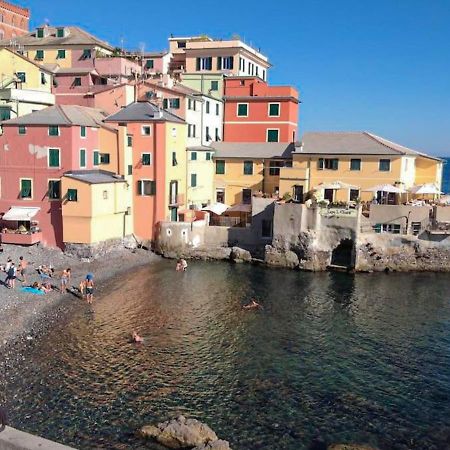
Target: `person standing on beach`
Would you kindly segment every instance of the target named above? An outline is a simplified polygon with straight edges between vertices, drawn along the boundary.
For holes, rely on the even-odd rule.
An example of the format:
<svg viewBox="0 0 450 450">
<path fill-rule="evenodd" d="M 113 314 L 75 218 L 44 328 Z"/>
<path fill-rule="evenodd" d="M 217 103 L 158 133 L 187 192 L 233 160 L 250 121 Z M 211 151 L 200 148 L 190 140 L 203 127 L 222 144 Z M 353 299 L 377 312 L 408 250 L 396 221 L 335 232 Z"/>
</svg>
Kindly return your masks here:
<svg viewBox="0 0 450 450">
<path fill-rule="evenodd" d="M 71 270 L 70 268 L 66 268 L 68 269 L 63 270 L 61 277 L 60 289 L 61 293 L 66 293 L 67 291 L 67 286 L 70 280 L 71 276 Z"/>
<path fill-rule="evenodd" d="M 88 304 L 92 304 L 94 297 L 94 285 L 93 276 L 92 274 L 88 274 L 85 281 L 85 289 L 86 299 Z"/>
<path fill-rule="evenodd" d="M 7 272 L 6 285 L 8 288 L 13 289 L 15 288 L 15 281 L 17 273 L 17 268 L 16 268 L 14 263 L 12 261 L 11 264 Z"/>
<path fill-rule="evenodd" d="M 28 264 L 28 263 L 24 258 L 23 256 L 20 256 L 18 270 L 22 278 L 22 282 L 26 284 L 27 282 L 26 275 Z"/>
</svg>

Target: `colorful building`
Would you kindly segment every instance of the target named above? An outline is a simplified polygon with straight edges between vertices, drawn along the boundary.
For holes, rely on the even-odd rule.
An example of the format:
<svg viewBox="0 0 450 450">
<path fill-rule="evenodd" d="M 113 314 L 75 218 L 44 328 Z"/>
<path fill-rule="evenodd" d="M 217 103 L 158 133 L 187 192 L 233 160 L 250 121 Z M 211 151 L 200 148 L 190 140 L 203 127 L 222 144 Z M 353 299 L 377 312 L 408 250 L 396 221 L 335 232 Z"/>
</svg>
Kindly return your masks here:
<svg viewBox="0 0 450 450">
<path fill-rule="evenodd" d="M 254 77 L 227 77 L 224 81 L 224 142 L 293 142 L 297 139 L 299 94 L 293 87 L 285 86 L 269 86 L 266 82 Z"/>
<path fill-rule="evenodd" d="M 20 54 L 5 48 L 0 48 L 0 120 L 7 120 L 18 116 L 22 116 L 55 104 L 55 96 L 51 93 L 53 76 L 51 72 L 45 68 Z"/>
<path fill-rule="evenodd" d="M 132 213 L 134 234 L 144 240 L 153 240 L 157 223 L 164 220 L 177 221 L 179 212 L 186 208 L 186 125 L 183 119 L 149 102 L 134 102 L 106 119 L 106 123 L 113 123 L 119 125 L 119 141 L 121 145 L 125 142 L 127 150 L 121 148 L 122 160 L 126 162 L 122 169 L 131 175 L 130 183 L 133 187 L 133 200 Z"/>
<path fill-rule="evenodd" d="M 0 2 L 0 40 L 7 39 L 14 39 L 18 36 L 20 36 L 28 32 L 29 28 L 30 10 L 2 0 Z"/>
<path fill-rule="evenodd" d="M 63 235 L 61 206 L 66 196 L 61 187 L 61 177 L 67 172 L 78 170 L 94 170 L 101 167 L 116 173 L 118 164 L 117 143 L 117 131 L 103 122 L 104 114 L 98 110 L 76 106 L 62 106 L 58 105 L 18 118 L 2 122 L 2 133 L 0 137 L 0 213 L 7 214 L 10 209 L 19 207 L 34 208 L 34 220 L 39 223 L 33 227 L 40 229 L 39 240 L 45 245 L 63 247 Z M 22 225 L 31 237 L 31 221 L 3 221 L 2 226 L 14 231 Z"/>
</svg>

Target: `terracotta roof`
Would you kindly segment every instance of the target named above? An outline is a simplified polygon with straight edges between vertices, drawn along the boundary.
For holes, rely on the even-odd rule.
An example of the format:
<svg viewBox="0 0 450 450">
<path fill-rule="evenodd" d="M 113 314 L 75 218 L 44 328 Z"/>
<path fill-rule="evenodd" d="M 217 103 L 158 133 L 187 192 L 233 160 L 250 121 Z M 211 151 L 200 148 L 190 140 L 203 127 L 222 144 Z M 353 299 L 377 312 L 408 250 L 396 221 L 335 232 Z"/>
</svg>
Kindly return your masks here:
<svg viewBox="0 0 450 450">
<path fill-rule="evenodd" d="M 213 142 L 211 145 L 211 149 L 216 151 L 215 158 L 254 158 L 258 159 L 287 158 L 291 158 L 292 153 L 295 149 L 294 144 L 290 143 L 269 142 L 255 143 L 241 142 L 243 143 L 235 142 Z"/>
<path fill-rule="evenodd" d="M 302 144 L 296 144 L 296 153 L 313 154 L 327 154 L 331 155 L 336 154 L 373 155 L 387 155 L 400 156 L 404 155 L 417 156 L 422 156 L 433 159 L 439 160 L 439 158 L 433 157 L 393 142 L 368 132 L 360 131 L 362 132 L 306 132 L 303 137 Z"/>
<path fill-rule="evenodd" d="M 183 119 L 168 111 L 160 108 L 155 104 L 148 102 L 133 102 L 118 112 L 109 116 L 104 120 L 107 122 L 112 122 L 116 123 L 121 122 L 143 122 L 141 123 L 156 121 L 163 121 L 179 123 L 185 123 Z"/>
<path fill-rule="evenodd" d="M 33 46 L 42 48 L 69 45 L 95 45 L 106 49 L 112 51 L 113 47 L 106 42 L 99 39 L 81 28 L 73 26 L 67 26 L 55 27 L 47 26 L 47 36 L 42 38 L 37 38 L 37 29 L 27 34 L 20 36 L 14 38 L 17 43 L 26 46 Z M 58 28 L 64 28 L 69 31 L 65 37 L 57 37 L 56 33 Z M 0 42 L 0 46 L 8 47 L 10 44 L 10 39 L 5 39 Z M 44 26 L 38 28 L 46 28 Z"/>
<path fill-rule="evenodd" d="M 74 105 L 55 105 L 17 118 L 1 122 L 2 126 L 17 125 L 50 125 L 71 126 L 71 125 L 92 127 L 96 128 L 103 127 L 107 127 L 103 122 L 106 116 L 102 111 L 97 109 Z"/>
</svg>

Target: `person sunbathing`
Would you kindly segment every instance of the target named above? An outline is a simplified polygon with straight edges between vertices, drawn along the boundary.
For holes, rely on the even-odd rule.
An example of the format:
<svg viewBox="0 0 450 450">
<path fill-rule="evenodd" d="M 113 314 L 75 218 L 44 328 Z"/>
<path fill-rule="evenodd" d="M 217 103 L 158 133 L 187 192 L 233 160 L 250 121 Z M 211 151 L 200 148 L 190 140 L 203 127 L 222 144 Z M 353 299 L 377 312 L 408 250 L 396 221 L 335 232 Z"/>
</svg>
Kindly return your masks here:
<svg viewBox="0 0 450 450">
<path fill-rule="evenodd" d="M 243 309 L 262 309 L 262 307 L 259 303 L 254 300 L 256 299 L 252 299 L 250 303 L 248 304 L 243 306 Z"/>
<path fill-rule="evenodd" d="M 143 338 L 138 335 L 136 331 L 133 331 L 132 334 L 132 342 L 137 343 L 141 343 L 143 342 Z"/>
</svg>

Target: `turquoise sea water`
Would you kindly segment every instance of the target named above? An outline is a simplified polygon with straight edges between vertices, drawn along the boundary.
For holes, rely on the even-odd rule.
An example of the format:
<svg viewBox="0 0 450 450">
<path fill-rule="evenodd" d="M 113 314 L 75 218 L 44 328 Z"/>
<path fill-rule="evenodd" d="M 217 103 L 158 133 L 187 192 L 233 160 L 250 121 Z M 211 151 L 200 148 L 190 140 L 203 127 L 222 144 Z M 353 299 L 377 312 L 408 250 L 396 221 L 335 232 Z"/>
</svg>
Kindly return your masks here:
<svg viewBox="0 0 450 450">
<path fill-rule="evenodd" d="M 450 194 L 450 157 L 446 157 L 448 158 L 442 158 L 444 159 L 446 163 L 444 164 L 443 173 L 443 178 L 442 189 L 444 193 L 449 194 Z"/>
<path fill-rule="evenodd" d="M 371 274 L 305 273 L 252 266 L 192 262 L 187 273 L 175 273 L 172 261 L 163 261 L 131 273 L 102 288 L 102 295 L 90 313 L 85 305 L 73 300 L 73 314 L 63 321 L 51 323 L 43 336 L 28 342 L 25 352 L 18 346 L 1 358 L 2 391 L 0 400 L 9 410 L 12 425 L 82 449 L 163 449 L 154 444 L 142 442 L 134 433 L 141 425 L 158 422 L 180 413 L 205 421 L 236 450 L 309 450 L 314 439 L 319 438 L 328 443 L 339 441 L 371 443 L 383 450 L 444 450 L 450 442 L 450 300 L 447 274 Z M 255 295 L 265 307 L 260 311 L 245 311 L 240 307 Z M 144 345 L 132 345 L 127 339 L 134 329 L 146 338 Z"/>
</svg>

